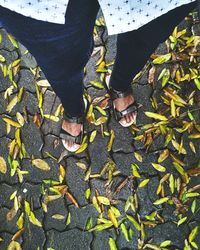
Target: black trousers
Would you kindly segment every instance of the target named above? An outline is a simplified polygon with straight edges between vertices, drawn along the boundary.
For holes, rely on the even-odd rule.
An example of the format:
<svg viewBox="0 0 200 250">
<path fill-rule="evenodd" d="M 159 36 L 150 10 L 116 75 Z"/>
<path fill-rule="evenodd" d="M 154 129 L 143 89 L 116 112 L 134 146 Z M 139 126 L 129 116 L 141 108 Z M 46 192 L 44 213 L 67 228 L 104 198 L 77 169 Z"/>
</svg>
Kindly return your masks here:
<svg viewBox="0 0 200 250">
<path fill-rule="evenodd" d="M 83 69 L 89 59 L 93 49 L 94 44 L 93 39 L 93 30 L 99 7 L 98 0 L 73 0 L 69 2 L 65 18 L 66 20 L 65 25 L 45 22 L 24 16 L 8 9 L 0 6 L 0 21 L 7 31 L 15 36 L 30 52 L 36 59 L 55 92 L 60 99 L 66 113 L 72 116 L 78 116 L 82 115 L 84 111 L 83 92 Z M 117 54 L 112 74 L 110 80 L 110 85 L 117 90 L 126 90 L 130 85 L 133 78 L 142 68 L 150 56 L 159 44 L 167 39 L 175 27 L 191 10 L 195 8 L 196 2 L 183 5 L 161 16 L 138 29 L 117 35 Z"/>
</svg>

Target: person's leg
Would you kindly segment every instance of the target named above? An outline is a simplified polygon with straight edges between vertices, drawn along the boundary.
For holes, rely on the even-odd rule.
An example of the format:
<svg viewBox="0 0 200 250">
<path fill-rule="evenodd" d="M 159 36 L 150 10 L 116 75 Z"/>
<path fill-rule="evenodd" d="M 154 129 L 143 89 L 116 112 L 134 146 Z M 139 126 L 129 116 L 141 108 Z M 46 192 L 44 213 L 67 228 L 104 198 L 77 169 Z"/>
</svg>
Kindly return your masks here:
<svg viewBox="0 0 200 250">
<path fill-rule="evenodd" d="M 0 7 L 0 18 L 2 23 L 6 30 L 15 36 L 32 54 L 36 59 L 55 92 L 60 99 L 66 114 L 73 117 L 78 117 L 84 115 L 83 88 L 83 70 L 91 54 L 94 45 L 93 38 L 93 30 L 99 5 L 97 0 L 70 0 L 67 8 L 66 17 L 66 21 L 64 25 L 45 22 L 26 17 L 2 7 Z M 73 123 L 64 120 L 62 126 L 63 129 L 72 135 L 75 136 L 79 135 L 83 127 L 82 124 Z M 63 140 L 63 143 L 66 148 L 73 151 L 79 147 L 79 145 L 74 143 L 70 140 Z"/>
<path fill-rule="evenodd" d="M 196 7 L 196 3 L 194 2 L 179 7 L 153 20 L 147 24 L 136 30 L 124 33 L 118 34 L 117 39 L 117 52 L 114 66 L 110 80 L 110 86 L 114 89 L 120 91 L 124 91 L 128 89 L 131 85 L 132 80 L 136 74 L 140 71 L 145 64 L 149 57 L 157 47 L 159 43 L 164 42 L 169 36 L 172 32 L 175 26 L 178 25 L 189 12 Z M 121 98 L 115 101 L 116 108 L 118 108 L 118 110 L 122 110 L 129 106 L 135 99 L 131 96 L 127 96 L 122 102 Z M 124 118 L 124 121 L 128 122 L 133 119 L 134 113 L 128 115 Z"/>
<path fill-rule="evenodd" d="M 55 92 L 60 99 L 66 113 L 72 116 L 80 116 L 84 113 L 83 92 L 83 70 L 91 54 L 93 47 L 93 30 L 97 13 L 99 8 L 98 0 L 71 0 L 68 5 L 66 15 L 66 21 L 64 25 L 39 21 L 19 14 L 2 7 L 0 7 L 0 19 L 7 31 L 14 35 L 32 54 L 36 59 Z"/>
</svg>

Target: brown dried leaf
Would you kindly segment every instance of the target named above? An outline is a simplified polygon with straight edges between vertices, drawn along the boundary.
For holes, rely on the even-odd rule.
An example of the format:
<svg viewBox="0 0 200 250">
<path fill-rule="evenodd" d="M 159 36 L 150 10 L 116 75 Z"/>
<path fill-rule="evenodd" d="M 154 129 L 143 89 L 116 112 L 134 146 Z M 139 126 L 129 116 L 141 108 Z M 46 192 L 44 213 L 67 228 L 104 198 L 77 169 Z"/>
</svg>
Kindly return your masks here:
<svg viewBox="0 0 200 250">
<path fill-rule="evenodd" d="M 153 65 L 149 71 L 148 79 L 148 83 L 150 83 L 154 84 L 156 79 L 155 76 L 156 71 L 156 67 L 154 66 Z"/>
<path fill-rule="evenodd" d="M 15 241 L 15 240 L 23 234 L 25 230 L 25 228 L 21 228 L 23 229 L 18 230 L 13 236 L 11 240 Z"/>
<path fill-rule="evenodd" d="M 41 125 L 41 118 L 40 114 L 36 113 L 35 115 L 34 113 L 33 120 L 33 124 L 34 122 L 39 129 Z"/>
<path fill-rule="evenodd" d="M 196 176 L 200 175 L 200 168 L 192 168 L 188 170 L 187 171 L 188 175 L 191 176 Z"/>
<path fill-rule="evenodd" d="M 75 198 L 74 198 L 72 194 L 67 191 L 66 194 L 67 198 L 78 208 L 79 208 L 79 205 Z"/>
<path fill-rule="evenodd" d="M 17 212 L 15 208 L 13 206 L 8 212 L 6 215 L 6 217 L 7 221 L 11 221 L 15 216 Z"/>
</svg>

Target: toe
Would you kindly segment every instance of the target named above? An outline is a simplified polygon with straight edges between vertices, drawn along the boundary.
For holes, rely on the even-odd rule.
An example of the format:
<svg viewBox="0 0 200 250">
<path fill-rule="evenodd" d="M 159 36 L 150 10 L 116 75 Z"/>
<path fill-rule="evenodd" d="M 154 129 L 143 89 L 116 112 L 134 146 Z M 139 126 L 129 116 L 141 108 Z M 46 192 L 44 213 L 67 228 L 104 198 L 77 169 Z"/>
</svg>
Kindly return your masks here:
<svg viewBox="0 0 200 250">
<path fill-rule="evenodd" d="M 126 118 L 126 117 L 123 118 L 119 121 L 124 125 L 127 123 Z"/>
<path fill-rule="evenodd" d="M 66 140 L 62 140 L 64 146 L 67 150 L 71 152 L 75 152 L 80 146 L 80 145 L 75 143 L 71 141 Z"/>
<path fill-rule="evenodd" d="M 126 122 L 129 123 L 130 123 L 131 119 L 130 114 L 127 114 L 126 117 Z"/>
<path fill-rule="evenodd" d="M 134 113 L 131 113 L 131 120 L 134 120 L 135 118 L 135 117 Z"/>
</svg>

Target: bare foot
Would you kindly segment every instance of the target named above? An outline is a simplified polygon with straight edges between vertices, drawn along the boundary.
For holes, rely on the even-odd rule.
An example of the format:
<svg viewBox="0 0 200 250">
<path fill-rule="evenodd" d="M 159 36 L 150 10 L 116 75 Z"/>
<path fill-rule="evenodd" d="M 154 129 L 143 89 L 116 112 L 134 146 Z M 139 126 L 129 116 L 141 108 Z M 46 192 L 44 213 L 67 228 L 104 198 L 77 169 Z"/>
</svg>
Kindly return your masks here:
<svg viewBox="0 0 200 250">
<path fill-rule="evenodd" d="M 62 128 L 70 134 L 74 136 L 78 136 L 83 128 L 83 125 L 82 124 L 74 123 L 69 122 L 65 120 L 64 121 L 63 119 Z M 75 151 L 80 147 L 80 145 L 73 142 L 69 139 L 70 140 L 62 139 L 63 145 L 66 146 L 64 147 L 70 151 L 74 152 Z"/>
<path fill-rule="evenodd" d="M 121 111 L 127 108 L 130 104 L 134 103 L 134 98 L 131 94 L 125 97 L 121 97 L 114 100 L 113 102 L 116 109 L 116 110 Z M 135 121 L 136 117 L 136 113 L 134 112 L 132 112 L 126 115 L 124 116 L 126 117 L 121 118 L 120 123 L 125 126 L 125 125 L 129 123 L 133 120 Z"/>
</svg>

